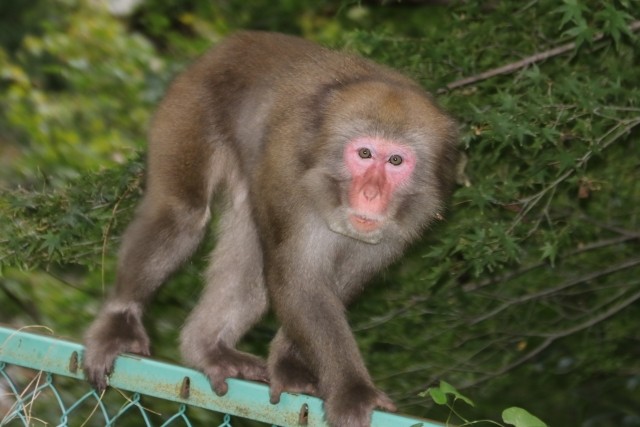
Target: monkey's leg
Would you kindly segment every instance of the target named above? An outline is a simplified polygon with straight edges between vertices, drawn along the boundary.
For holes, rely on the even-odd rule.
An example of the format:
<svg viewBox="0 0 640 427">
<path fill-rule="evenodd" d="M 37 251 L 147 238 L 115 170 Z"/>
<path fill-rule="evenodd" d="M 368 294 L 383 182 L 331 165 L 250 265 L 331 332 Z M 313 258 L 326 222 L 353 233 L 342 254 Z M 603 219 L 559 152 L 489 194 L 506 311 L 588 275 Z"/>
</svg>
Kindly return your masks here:
<svg viewBox="0 0 640 427">
<path fill-rule="evenodd" d="M 149 355 L 149 339 L 142 323 L 142 317 L 145 305 L 165 279 L 195 250 L 203 236 L 209 213 L 208 208 L 195 209 L 175 203 L 165 204 L 154 202 L 154 198 L 146 197 L 139 207 L 135 218 L 124 235 L 119 255 L 116 283 L 111 294 L 85 336 L 86 349 L 83 364 L 87 379 L 100 391 L 106 388 L 106 376 L 111 372 L 114 360 L 118 354 L 125 352 Z"/>
<path fill-rule="evenodd" d="M 205 373 L 209 378 L 213 388 L 218 395 L 224 395 L 227 391 L 226 378 L 233 377 L 267 382 L 268 378 L 266 365 L 262 359 L 235 349 L 235 345 L 246 332 L 263 316 L 267 308 L 267 297 L 264 285 L 261 246 L 248 204 L 246 187 L 240 182 L 236 182 L 230 208 L 224 212 L 219 225 L 220 235 L 212 255 L 211 263 L 207 273 L 207 286 L 199 302 L 186 321 L 181 334 L 181 352 L 185 361 Z"/>
<path fill-rule="evenodd" d="M 280 400 L 280 396 L 282 392 L 303 393 L 311 395 L 317 395 L 318 381 L 316 377 L 309 368 L 302 355 L 292 342 L 285 336 L 284 331 L 280 329 L 273 340 L 270 347 L 269 354 L 270 402 L 276 405 Z"/>
<path fill-rule="evenodd" d="M 115 286 L 99 314 L 85 335 L 86 350 L 83 363 L 87 379 L 100 391 L 106 387 L 106 376 L 111 372 L 115 358 L 121 352 L 132 352 L 144 355 L 149 355 L 149 339 L 142 323 L 142 319 L 145 306 L 165 280 L 195 251 L 205 233 L 210 216 L 209 206 L 212 193 L 224 174 L 227 155 L 222 146 L 213 146 L 204 134 L 187 130 L 193 121 L 188 116 L 194 109 L 185 107 L 177 112 L 171 110 L 171 95 L 166 103 L 170 107 L 160 108 L 150 135 L 145 196 L 138 207 L 134 218 L 124 234 L 118 255 L 118 265 Z"/>
</svg>

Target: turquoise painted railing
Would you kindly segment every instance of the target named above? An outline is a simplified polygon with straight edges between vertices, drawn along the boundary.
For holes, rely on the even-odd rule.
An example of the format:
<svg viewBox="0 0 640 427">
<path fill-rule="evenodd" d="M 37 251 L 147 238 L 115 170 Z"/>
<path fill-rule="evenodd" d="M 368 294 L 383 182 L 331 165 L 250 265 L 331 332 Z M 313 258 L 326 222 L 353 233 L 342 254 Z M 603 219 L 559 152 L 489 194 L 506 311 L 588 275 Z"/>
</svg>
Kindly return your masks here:
<svg viewBox="0 0 640 427">
<path fill-rule="evenodd" d="M 220 398 L 213 393 L 206 377 L 200 372 L 179 366 L 130 355 L 120 356 L 116 361 L 114 372 L 110 379 L 111 388 L 106 392 L 120 399 L 119 408 L 108 407 L 113 397 L 100 396 L 85 383 L 81 367 L 83 346 L 69 341 L 0 326 L 0 426 L 26 426 L 39 425 L 76 426 L 113 425 L 117 424 L 154 426 L 195 425 L 214 425 L 214 416 L 201 423 L 202 414 L 194 414 L 198 407 L 221 413 L 219 426 L 231 426 L 231 417 L 256 420 L 277 426 L 325 426 L 321 399 L 299 394 L 283 394 L 278 405 L 269 404 L 268 386 L 252 382 L 230 379 L 228 393 Z M 443 425 L 419 419 L 376 411 L 372 418 L 372 427 L 440 427 Z M 160 414 L 148 408 L 145 399 L 159 398 L 173 405 Z M 123 421 L 135 415 L 136 421 Z M 125 391 L 134 393 L 129 395 Z"/>
</svg>

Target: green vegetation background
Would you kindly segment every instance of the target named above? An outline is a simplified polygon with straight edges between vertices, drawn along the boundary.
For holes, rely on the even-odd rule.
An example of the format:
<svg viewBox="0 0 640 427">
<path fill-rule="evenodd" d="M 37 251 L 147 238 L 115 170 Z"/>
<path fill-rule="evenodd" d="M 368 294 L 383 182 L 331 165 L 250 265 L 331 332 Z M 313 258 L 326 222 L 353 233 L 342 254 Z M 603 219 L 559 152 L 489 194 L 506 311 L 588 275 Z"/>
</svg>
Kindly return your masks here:
<svg viewBox="0 0 640 427">
<path fill-rule="evenodd" d="M 162 0 L 142 2 L 132 13 L 119 15 L 103 6 L 108 2 L 73 0 L 0 1 L 0 321 L 14 326 L 45 325 L 58 334 L 78 340 L 96 312 L 114 276 L 114 261 L 119 239 L 143 188 L 145 133 L 152 110 L 172 77 L 197 55 L 235 29 L 250 28 L 293 33 L 391 65 L 414 77 L 459 119 L 466 162 L 460 166 L 459 184 L 446 219 L 433 229 L 398 263 L 380 275 L 350 312 L 360 347 L 377 383 L 399 403 L 401 412 L 445 420 L 449 414 L 417 394 L 443 378 L 479 404 L 469 414 L 470 419 L 495 418 L 505 406 L 522 406 L 554 426 L 640 426 L 640 56 L 638 37 L 631 26 L 640 16 L 638 0 L 451 1 L 437 6 L 428 2 L 320 1 L 303 0 L 257 1 Z M 208 245 L 161 291 L 148 317 L 156 356 L 177 361 L 176 332 L 199 294 Z M 442 90 L 448 83 L 572 42 L 569 52 L 458 89 Z M 269 317 L 245 339 L 245 348 L 263 354 L 276 326 Z"/>
</svg>

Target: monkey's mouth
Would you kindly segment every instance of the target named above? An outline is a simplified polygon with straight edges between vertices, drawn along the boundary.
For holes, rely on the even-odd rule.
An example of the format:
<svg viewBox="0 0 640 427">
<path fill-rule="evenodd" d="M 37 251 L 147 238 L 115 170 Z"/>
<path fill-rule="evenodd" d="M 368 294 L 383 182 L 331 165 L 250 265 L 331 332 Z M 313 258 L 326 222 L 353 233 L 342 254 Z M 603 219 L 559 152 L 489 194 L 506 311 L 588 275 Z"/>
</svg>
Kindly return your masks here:
<svg viewBox="0 0 640 427">
<path fill-rule="evenodd" d="M 351 214 L 349 217 L 351 223 L 356 230 L 360 232 L 369 232 L 374 231 L 380 228 L 381 223 L 379 220 L 357 214 Z"/>
</svg>

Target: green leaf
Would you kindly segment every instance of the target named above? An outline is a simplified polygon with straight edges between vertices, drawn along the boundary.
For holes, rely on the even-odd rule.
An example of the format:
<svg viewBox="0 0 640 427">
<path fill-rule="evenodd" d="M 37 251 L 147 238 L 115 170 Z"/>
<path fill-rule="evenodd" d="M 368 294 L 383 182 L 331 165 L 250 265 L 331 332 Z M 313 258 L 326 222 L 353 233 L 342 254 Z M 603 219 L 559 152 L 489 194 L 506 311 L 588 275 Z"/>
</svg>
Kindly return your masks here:
<svg viewBox="0 0 640 427">
<path fill-rule="evenodd" d="M 59 249 L 60 245 L 60 236 L 52 232 L 50 232 L 45 234 L 43 241 L 42 248 L 47 250 L 47 255 L 50 257 L 53 253 Z"/>
<path fill-rule="evenodd" d="M 447 402 L 447 398 L 444 392 L 439 388 L 429 388 L 427 391 L 435 403 L 441 405 L 445 405 Z"/>
<path fill-rule="evenodd" d="M 471 406 L 475 406 L 475 405 L 472 400 L 462 394 L 450 384 L 444 381 L 440 381 L 440 388 L 444 393 L 453 395 L 455 399 L 459 399 L 462 400 Z"/>
<path fill-rule="evenodd" d="M 584 5 L 577 0 L 564 0 L 562 5 L 554 11 L 563 14 L 560 24 L 560 29 L 566 24 L 570 22 L 576 23 L 580 22 L 584 20 L 583 13 L 588 9 Z"/>
<path fill-rule="evenodd" d="M 555 266 L 555 262 L 558 252 L 558 248 L 556 242 L 547 241 L 543 244 L 542 249 L 542 259 L 548 259 L 553 267 Z"/>
<path fill-rule="evenodd" d="M 471 406 L 475 406 L 472 400 L 471 400 L 462 394 L 450 384 L 444 381 L 441 381 L 439 387 L 431 387 L 424 392 L 419 394 L 421 396 L 425 396 L 428 394 L 433 400 L 436 404 L 443 405 L 447 405 L 447 395 L 452 395 L 455 400 L 461 400 L 465 402 Z"/>
<path fill-rule="evenodd" d="M 548 427 L 547 424 L 542 421 L 524 409 L 517 407 L 511 407 L 506 409 L 502 413 L 502 418 L 504 422 L 512 425 L 516 427 Z"/>
<path fill-rule="evenodd" d="M 604 33 L 609 35 L 612 37 L 617 48 L 619 48 L 620 41 L 622 33 L 628 36 L 633 36 L 627 24 L 627 21 L 632 21 L 633 17 L 624 11 L 616 9 L 613 5 L 605 4 L 604 9 L 595 14 L 596 21 L 602 21 L 601 25 Z"/>
</svg>

